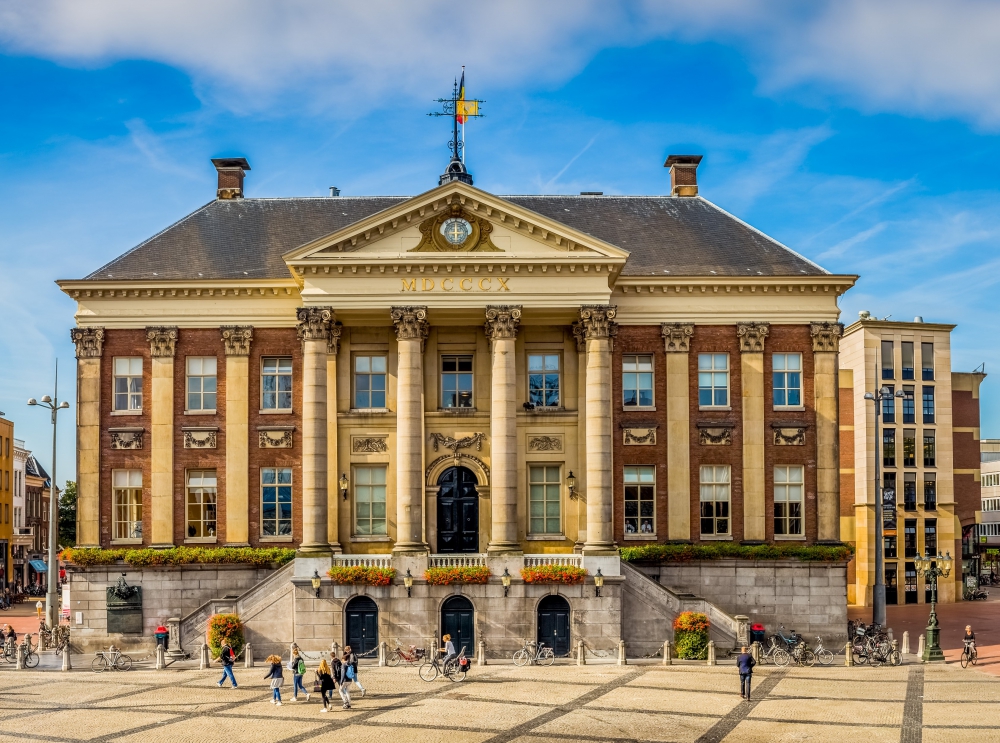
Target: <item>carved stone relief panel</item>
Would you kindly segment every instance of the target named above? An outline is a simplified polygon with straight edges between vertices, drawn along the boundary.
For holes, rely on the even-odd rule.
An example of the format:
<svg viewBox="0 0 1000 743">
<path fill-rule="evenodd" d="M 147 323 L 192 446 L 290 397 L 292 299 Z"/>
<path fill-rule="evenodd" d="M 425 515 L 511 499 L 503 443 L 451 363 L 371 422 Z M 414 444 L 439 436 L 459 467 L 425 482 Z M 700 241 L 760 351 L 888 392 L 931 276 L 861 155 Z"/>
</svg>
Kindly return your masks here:
<svg viewBox="0 0 1000 743">
<path fill-rule="evenodd" d="M 212 449 L 217 448 L 217 433 L 218 429 L 213 427 L 210 428 L 186 427 L 182 429 L 183 435 L 183 444 L 184 448 L 197 448 Z"/>
<path fill-rule="evenodd" d="M 293 427 L 266 427 L 268 428 L 258 428 L 259 448 L 292 448 L 293 444 Z"/>
<path fill-rule="evenodd" d="M 116 450 L 143 450 L 144 428 L 113 428 L 109 430 L 111 437 L 111 449 Z"/>
<path fill-rule="evenodd" d="M 656 428 L 625 428 L 623 431 L 623 444 L 627 446 L 632 445 L 656 445 Z"/>
<path fill-rule="evenodd" d="M 706 446 L 721 445 L 727 446 L 732 445 L 732 436 L 733 426 L 713 426 L 711 427 L 699 427 L 699 443 Z"/>
<path fill-rule="evenodd" d="M 805 433 L 806 429 L 803 427 L 773 427 L 773 444 L 785 446 L 800 446 L 805 445 Z"/>
<path fill-rule="evenodd" d="M 529 452 L 563 452 L 563 439 L 561 435 L 532 435 L 528 437 L 528 443 L 527 447 Z"/>
<path fill-rule="evenodd" d="M 370 437 L 353 437 L 352 442 L 352 452 L 357 453 L 384 453 L 388 451 L 387 444 L 387 436 L 372 436 Z"/>
</svg>

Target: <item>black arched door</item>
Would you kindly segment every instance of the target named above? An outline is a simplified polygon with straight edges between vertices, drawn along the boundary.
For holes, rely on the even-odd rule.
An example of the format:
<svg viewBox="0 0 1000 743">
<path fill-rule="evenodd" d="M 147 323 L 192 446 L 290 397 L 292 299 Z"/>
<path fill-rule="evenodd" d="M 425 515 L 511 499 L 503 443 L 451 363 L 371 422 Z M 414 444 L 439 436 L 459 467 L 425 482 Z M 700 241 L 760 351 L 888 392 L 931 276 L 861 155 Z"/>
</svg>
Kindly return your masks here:
<svg viewBox="0 0 1000 743">
<path fill-rule="evenodd" d="M 345 610 L 346 618 L 346 644 L 351 646 L 353 652 L 358 655 L 370 652 L 378 645 L 378 607 L 372 599 L 366 596 L 358 596 L 349 601 Z"/>
<path fill-rule="evenodd" d="M 565 656 L 569 654 L 570 648 L 570 606 L 564 597 L 556 595 L 551 595 L 544 598 L 540 603 L 538 609 L 538 627 L 537 638 L 538 642 L 552 648 L 556 656 Z"/>
<path fill-rule="evenodd" d="M 453 596 L 445 601 L 442 607 L 441 625 L 442 629 L 442 636 L 449 634 L 454 645 L 456 652 L 460 653 L 464 646 L 467 657 L 473 657 L 476 652 L 475 637 L 474 608 L 470 601 L 462 596 Z"/>
<path fill-rule="evenodd" d="M 469 469 L 462 467 L 452 467 L 441 474 L 438 481 L 439 489 L 437 503 L 438 553 L 478 552 L 479 546 L 478 521 L 479 523 L 477 483 L 475 476 Z"/>
</svg>

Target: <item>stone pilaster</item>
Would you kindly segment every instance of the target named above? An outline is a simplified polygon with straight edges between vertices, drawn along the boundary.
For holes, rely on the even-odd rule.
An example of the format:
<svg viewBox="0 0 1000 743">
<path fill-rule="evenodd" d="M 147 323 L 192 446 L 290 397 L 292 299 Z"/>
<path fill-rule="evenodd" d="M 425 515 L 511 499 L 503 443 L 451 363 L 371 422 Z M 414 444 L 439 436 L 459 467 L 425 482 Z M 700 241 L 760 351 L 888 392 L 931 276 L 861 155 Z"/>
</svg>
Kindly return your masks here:
<svg viewBox="0 0 1000 743">
<path fill-rule="evenodd" d="M 170 547 L 174 545 L 174 532 L 173 519 L 174 509 L 173 486 L 174 464 L 173 448 L 174 416 L 174 358 L 178 331 L 177 327 L 146 327 L 146 337 L 150 345 L 151 365 L 151 472 L 150 495 L 151 525 L 150 544 L 154 547 Z"/>
<path fill-rule="evenodd" d="M 689 362 L 690 340 L 694 331 L 694 325 L 689 323 L 662 323 L 661 334 L 664 339 L 666 355 L 667 457 L 667 473 L 668 539 L 674 541 L 691 540 L 690 508 L 691 491 L 690 468 L 690 407 Z"/>
<path fill-rule="evenodd" d="M 764 413 L 765 409 L 764 388 L 764 344 L 769 331 L 769 323 L 743 322 L 737 324 L 737 335 L 740 343 L 741 359 L 743 426 L 743 477 L 744 541 L 761 541 L 766 540 L 765 445 Z"/>
<path fill-rule="evenodd" d="M 839 340 L 843 332 L 843 325 L 839 323 L 819 322 L 810 324 L 814 356 L 814 381 L 816 425 L 817 471 L 817 541 L 840 542 L 839 445 L 838 357 Z"/>
<path fill-rule="evenodd" d="M 303 554 L 321 554 L 330 552 L 328 536 L 327 449 L 327 351 L 330 338 L 330 328 L 334 321 L 334 313 L 330 307 L 304 307 L 297 309 L 297 334 L 303 345 L 302 462 L 303 493 L 302 498 L 302 540 L 298 551 Z"/>
<path fill-rule="evenodd" d="M 583 553 L 600 553 L 613 551 L 612 426 L 612 413 L 611 340 L 615 332 L 616 307 L 611 304 L 580 307 L 580 323 L 583 328 L 586 345 L 586 373 L 587 507 L 587 537 L 583 549 Z"/>
<path fill-rule="evenodd" d="M 521 305 L 487 306 L 485 331 L 492 344 L 491 405 L 491 457 L 492 461 L 491 504 L 492 525 L 489 551 L 519 551 L 517 504 L 517 429 L 515 341 L 521 314 Z"/>
<path fill-rule="evenodd" d="M 333 552 L 341 554 L 342 548 L 339 542 L 339 496 L 338 439 L 337 396 L 337 364 L 342 328 L 338 323 L 331 323 L 327 350 L 326 372 L 327 386 L 327 496 L 328 500 L 327 523 L 327 539 Z"/>
<path fill-rule="evenodd" d="M 423 467 L 422 352 L 428 330 L 427 308 L 422 306 L 391 307 L 390 314 L 396 330 L 397 344 L 397 424 L 396 432 L 397 494 L 397 519 L 395 552 L 422 552 L 428 549 L 423 539 Z"/>
<path fill-rule="evenodd" d="M 77 368 L 77 486 L 78 490 L 77 513 L 77 545 L 83 547 L 100 547 L 100 502 L 99 498 L 100 458 L 100 385 L 101 361 L 105 332 L 103 327 L 71 328 L 71 338 L 76 346 Z"/>
<path fill-rule="evenodd" d="M 226 437 L 226 464 L 225 495 L 226 509 L 225 532 L 227 546 L 249 546 L 249 356 L 253 335 L 253 326 L 224 326 L 220 328 L 226 358 Z"/>
</svg>

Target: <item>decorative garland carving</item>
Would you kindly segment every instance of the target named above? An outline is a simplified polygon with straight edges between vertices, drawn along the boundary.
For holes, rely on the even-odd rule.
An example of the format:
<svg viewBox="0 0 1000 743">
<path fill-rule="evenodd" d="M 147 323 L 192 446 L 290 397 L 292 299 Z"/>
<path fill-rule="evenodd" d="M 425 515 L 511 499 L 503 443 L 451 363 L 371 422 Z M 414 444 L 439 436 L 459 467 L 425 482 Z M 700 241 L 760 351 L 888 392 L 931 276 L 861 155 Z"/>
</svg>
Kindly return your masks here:
<svg viewBox="0 0 1000 743">
<path fill-rule="evenodd" d="M 420 340 L 422 345 L 428 333 L 427 306 L 397 306 L 390 309 L 390 314 L 392 321 L 395 325 L 397 340 Z"/>
<path fill-rule="evenodd" d="M 564 449 L 561 436 L 533 436 L 528 438 L 528 451 L 537 451 L 560 452 Z"/>
<path fill-rule="evenodd" d="M 285 430 L 283 431 L 258 431 L 259 443 L 259 448 L 292 448 L 293 444 L 292 430 Z M 271 435 L 273 433 L 281 433 L 276 437 Z"/>
<path fill-rule="evenodd" d="M 740 343 L 740 347 L 741 353 L 762 353 L 764 350 L 765 340 L 769 333 L 769 323 L 765 322 L 739 322 L 737 325 L 737 336 Z"/>
<path fill-rule="evenodd" d="M 688 353 L 690 348 L 690 340 L 693 335 L 694 328 L 694 324 L 690 323 L 661 323 L 661 334 L 664 339 L 665 345 L 665 351 L 668 353 Z"/>
<path fill-rule="evenodd" d="M 584 330 L 585 339 L 602 339 L 615 337 L 617 330 L 617 324 L 613 322 L 617 312 L 616 305 L 583 305 L 579 309 L 580 322 Z"/>
<path fill-rule="evenodd" d="M 296 309 L 297 325 L 297 336 L 300 341 L 319 340 L 330 340 L 330 327 L 336 321 L 332 307 L 301 307 Z"/>
<path fill-rule="evenodd" d="M 831 352 L 835 353 L 839 351 L 839 340 L 843 333 L 844 326 L 840 323 L 822 322 L 814 322 L 810 324 L 810 332 L 812 339 L 814 352 Z"/>
<path fill-rule="evenodd" d="M 485 332 L 488 339 L 515 339 L 520 321 L 522 310 L 521 305 L 488 305 L 486 309 L 486 315 Z"/>
<path fill-rule="evenodd" d="M 146 339 L 150 344 L 151 356 L 155 358 L 173 358 L 175 354 L 175 349 L 178 336 L 178 327 L 171 327 L 159 326 L 159 327 L 146 327 Z"/>
<path fill-rule="evenodd" d="M 217 431 L 209 429 L 187 429 L 183 431 L 183 441 L 184 448 L 217 448 Z"/>
<path fill-rule="evenodd" d="M 352 440 L 352 451 L 355 453 L 383 453 L 387 452 L 387 441 L 385 437 L 359 437 Z"/>
<path fill-rule="evenodd" d="M 623 445 L 656 445 L 656 428 L 625 428 L 623 431 Z"/>
<path fill-rule="evenodd" d="M 253 326 L 221 326 L 220 329 L 226 356 L 249 356 L 251 343 L 253 338 Z"/>
<path fill-rule="evenodd" d="M 426 220 L 419 225 L 421 239 L 417 246 L 407 252 L 504 252 L 492 242 L 490 236 L 494 228 L 490 222 L 464 210 L 459 203 L 454 203 L 441 214 Z M 440 231 L 445 221 L 453 218 L 465 219 L 473 229 L 463 243 L 456 245 L 449 242 Z"/>
<path fill-rule="evenodd" d="M 123 429 L 110 431 L 111 441 L 111 449 L 116 450 L 143 450 L 144 429 Z"/>
<path fill-rule="evenodd" d="M 71 328 L 71 338 L 76 347 L 76 356 L 78 359 L 89 358 L 101 358 L 105 331 L 103 327 L 88 327 L 84 328 Z"/>
<path fill-rule="evenodd" d="M 727 426 L 723 427 L 707 427 L 699 429 L 699 443 L 702 445 L 732 445 L 732 427 Z"/>
<path fill-rule="evenodd" d="M 447 449 L 451 449 L 457 457 L 458 450 L 468 448 L 475 446 L 477 451 L 482 451 L 482 441 L 486 439 L 486 433 L 479 432 L 463 438 L 457 439 L 436 432 L 429 435 L 433 442 L 434 452 L 438 451 L 440 445 Z"/>
<path fill-rule="evenodd" d="M 774 445 L 779 445 L 800 446 L 805 445 L 805 427 L 777 427 L 773 429 L 773 441 Z"/>
</svg>

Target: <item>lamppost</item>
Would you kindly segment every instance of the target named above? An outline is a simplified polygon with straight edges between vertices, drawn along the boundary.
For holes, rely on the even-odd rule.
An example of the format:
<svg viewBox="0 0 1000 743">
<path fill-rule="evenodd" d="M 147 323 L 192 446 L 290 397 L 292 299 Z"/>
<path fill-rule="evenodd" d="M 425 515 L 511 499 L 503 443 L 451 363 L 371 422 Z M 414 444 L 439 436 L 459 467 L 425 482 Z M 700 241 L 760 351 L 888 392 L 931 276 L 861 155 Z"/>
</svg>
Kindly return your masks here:
<svg viewBox="0 0 1000 743">
<path fill-rule="evenodd" d="M 875 580 L 873 588 L 873 623 L 882 626 L 886 625 L 886 599 L 884 579 L 884 548 L 881 473 L 880 469 L 881 459 L 884 454 L 879 436 L 879 422 L 882 411 L 882 404 L 886 401 L 894 402 L 894 397 L 905 398 L 905 393 L 901 390 L 893 394 L 887 387 L 883 386 L 876 393 L 866 392 L 863 399 L 874 402 L 875 424 L 875 526 L 874 548 L 875 556 Z M 875 369 L 878 374 L 879 370 L 878 358 L 876 354 Z"/>
<path fill-rule="evenodd" d="M 56 461 L 57 425 L 58 410 L 70 408 L 68 402 L 58 402 L 58 361 L 56 361 L 54 397 L 44 396 L 39 401 L 33 398 L 28 400 L 28 406 L 40 405 L 50 410 L 53 429 L 52 464 L 49 518 L 49 532 L 46 607 L 46 620 L 50 628 L 55 628 L 59 623 L 59 614 L 57 594 L 58 567 L 57 562 L 58 512 L 57 462 Z"/>
<path fill-rule="evenodd" d="M 921 558 L 918 554 L 914 559 L 917 574 L 925 576 L 931 586 L 931 606 L 928 624 L 926 628 L 927 639 L 922 660 L 925 662 L 944 661 L 945 657 L 939 643 L 939 625 L 936 613 L 937 585 L 939 576 L 948 577 L 953 563 L 949 551 L 943 556 L 939 553 L 936 558 L 932 555 Z"/>
</svg>

